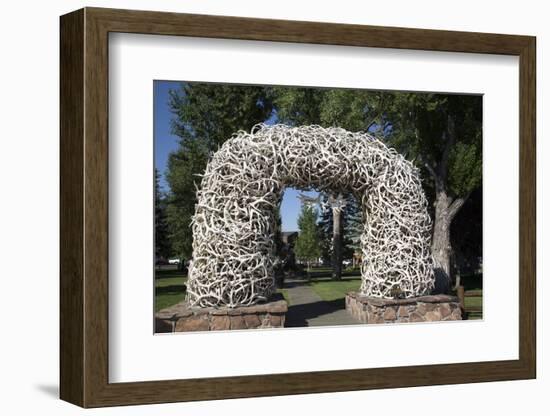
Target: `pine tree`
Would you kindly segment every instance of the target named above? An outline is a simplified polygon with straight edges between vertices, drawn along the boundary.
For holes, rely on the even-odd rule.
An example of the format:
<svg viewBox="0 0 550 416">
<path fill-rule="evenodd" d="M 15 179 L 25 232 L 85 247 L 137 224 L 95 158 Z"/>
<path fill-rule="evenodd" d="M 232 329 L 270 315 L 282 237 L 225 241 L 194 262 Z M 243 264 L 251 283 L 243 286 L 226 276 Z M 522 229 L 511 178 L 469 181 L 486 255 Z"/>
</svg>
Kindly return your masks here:
<svg viewBox="0 0 550 416">
<path fill-rule="evenodd" d="M 354 258 L 355 253 L 360 252 L 360 237 L 364 229 L 362 210 L 360 205 L 356 198 L 352 195 L 348 195 L 348 198 L 344 213 L 344 218 L 343 225 L 344 233 L 343 254 L 344 258 Z"/>
<path fill-rule="evenodd" d="M 157 259 L 162 258 L 167 259 L 171 254 L 171 246 L 169 238 L 168 227 L 166 215 L 166 199 L 160 190 L 159 181 L 159 174 L 157 169 L 155 167 L 155 254 Z"/>
<path fill-rule="evenodd" d="M 332 248 L 333 240 L 332 242 L 333 234 L 333 215 L 332 210 L 328 205 L 328 195 L 325 193 L 321 193 L 321 209 L 318 223 L 320 240 L 321 252 L 321 257 L 324 263 L 331 263 L 333 250 Z"/>
<path fill-rule="evenodd" d="M 317 221 L 318 214 L 316 209 L 307 204 L 303 204 L 300 215 L 298 219 L 299 234 L 295 244 L 295 253 L 298 259 L 307 262 L 308 272 L 309 273 L 312 260 L 315 261 L 321 256 L 321 249 Z"/>
</svg>

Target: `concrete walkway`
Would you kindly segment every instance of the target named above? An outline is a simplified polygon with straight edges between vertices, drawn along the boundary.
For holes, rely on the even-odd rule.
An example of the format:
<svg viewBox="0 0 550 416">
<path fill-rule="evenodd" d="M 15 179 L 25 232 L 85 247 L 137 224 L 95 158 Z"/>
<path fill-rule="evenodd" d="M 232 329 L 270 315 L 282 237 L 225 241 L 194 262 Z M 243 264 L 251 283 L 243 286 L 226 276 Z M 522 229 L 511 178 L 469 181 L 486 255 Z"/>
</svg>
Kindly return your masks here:
<svg viewBox="0 0 550 416">
<path fill-rule="evenodd" d="M 285 284 L 284 288 L 288 293 L 290 304 L 286 317 L 285 327 L 328 326 L 347 325 L 361 323 L 350 316 L 345 309 L 345 299 L 340 299 L 333 301 L 325 301 L 307 285 L 306 281 L 300 280 L 287 280 Z"/>
</svg>

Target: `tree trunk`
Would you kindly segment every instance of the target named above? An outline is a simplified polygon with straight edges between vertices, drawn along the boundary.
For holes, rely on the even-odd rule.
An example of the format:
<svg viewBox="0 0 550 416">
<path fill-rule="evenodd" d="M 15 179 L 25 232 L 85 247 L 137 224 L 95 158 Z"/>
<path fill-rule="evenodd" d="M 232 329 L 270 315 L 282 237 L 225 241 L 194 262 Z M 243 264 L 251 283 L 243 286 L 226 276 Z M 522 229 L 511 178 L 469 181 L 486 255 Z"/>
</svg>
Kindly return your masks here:
<svg viewBox="0 0 550 416">
<path fill-rule="evenodd" d="M 441 158 L 437 168 L 437 173 L 428 163 L 426 166 L 434 179 L 436 192 L 434 205 L 435 209 L 432 243 L 432 254 L 434 262 L 435 286 L 434 291 L 437 293 L 446 293 L 450 291 L 451 283 L 451 254 L 450 227 L 452 219 L 449 210 L 451 199 L 447 194 L 447 187 L 448 163 L 451 150 L 456 140 L 454 120 L 449 113 L 447 116 L 447 125 L 442 137 L 445 145 Z"/>
<path fill-rule="evenodd" d="M 435 287 L 434 293 L 446 293 L 450 292 L 452 279 L 451 260 L 452 250 L 450 234 L 450 227 L 453 219 L 468 197 L 469 193 L 462 197 L 458 197 L 453 201 L 451 197 L 447 195 L 447 183 L 449 158 L 453 147 L 456 142 L 456 136 L 455 121 L 450 113 L 447 116 L 447 128 L 443 135 L 445 146 L 442 156 L 437 168 L 437 172 L 431 164 L 425 162 L 425 166 L 434 179 L 436 196 L 434 204 L 435 208 L 432 243 L 432 254 L 434 261 Z"/>
<path fill-rule="evenodd" d="M 461 278 L 460 273 L 456 273 L 455 279 L 455 283 L 454 288 L 456 291 L 461 285 Z"/>
<path fill-rule="evenodd" d="M 333 209 L 333 254 L 332 258 L 333 268 L 333 276 L 332 276 L 334 280 L 340 280 L 342 272 L 342 232 L 341 209 Z"/>
<path fill-rule="evenodd" d="M 458 198 L 453 201 L 443 189 L 436 192 L 434 222 L 432 244 L 432 253 L 434 261 L 435 285 L 435 293 L 448 293 L 451 287 L 452 277 L 451 259 L 452 253 L 450 230 L 451 224 L 453 219 L 468 197 Z"/>
<path fill-rule="evenodd" d="M 450 199 L 443 190 L 436 193 L 432 246 L 432 253 L 434 261 L 434 269 L 436 282 L 435 285 L 435 291 L 438 293 L 447 293 L 451 285 L 451 264 L 450 260 L 451 256 L 450 229 L 451 220 L 449 217 L 449 211 Z"/>
</svg>

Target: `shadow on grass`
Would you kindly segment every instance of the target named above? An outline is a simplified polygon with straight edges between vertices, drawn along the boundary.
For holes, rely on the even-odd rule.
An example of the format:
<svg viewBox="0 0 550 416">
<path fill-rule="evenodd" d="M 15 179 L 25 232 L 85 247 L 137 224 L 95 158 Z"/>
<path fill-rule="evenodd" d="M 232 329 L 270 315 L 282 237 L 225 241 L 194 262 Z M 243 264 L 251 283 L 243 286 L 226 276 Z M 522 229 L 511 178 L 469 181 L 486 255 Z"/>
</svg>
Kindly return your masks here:
<svg viewBox="0 0 550 416">
<path fill-rule="evenodd" d="M 283 289 L 294 288 L 294 287 L 303 286 L 310 286 L 311 281 L 299 279 L 301 280 L 298 280 L 286 281 L 285 280 Z"/>
<path fill-rule="evenodd" d="M 342 298 L 331 301 L 320 301 L 312 303 L 293 305 L 289 306 L 287 314 L 286 313 L 285 327 L 304 327 L 308 326 L 308 320 L 340 310 L 345 309 L 345 299 Z"/>
</svg>

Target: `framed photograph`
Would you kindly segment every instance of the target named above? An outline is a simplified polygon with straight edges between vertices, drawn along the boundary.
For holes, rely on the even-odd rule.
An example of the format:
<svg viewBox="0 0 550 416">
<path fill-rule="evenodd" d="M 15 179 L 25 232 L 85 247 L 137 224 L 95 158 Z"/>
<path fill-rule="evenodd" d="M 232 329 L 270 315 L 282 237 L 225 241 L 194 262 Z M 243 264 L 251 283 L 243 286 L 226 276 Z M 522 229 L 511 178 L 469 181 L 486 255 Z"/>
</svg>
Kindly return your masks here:
<svg viewBox="0 0 550 416">
<path fill-rule="evenodd" d="M 61 399 L 85 407 L 92 407 L 525 379 L 536 378 L 535 195 L 535 37 L 91 8 L 61 16 L 61 266 L 60 343 Z"/>
</svg>

